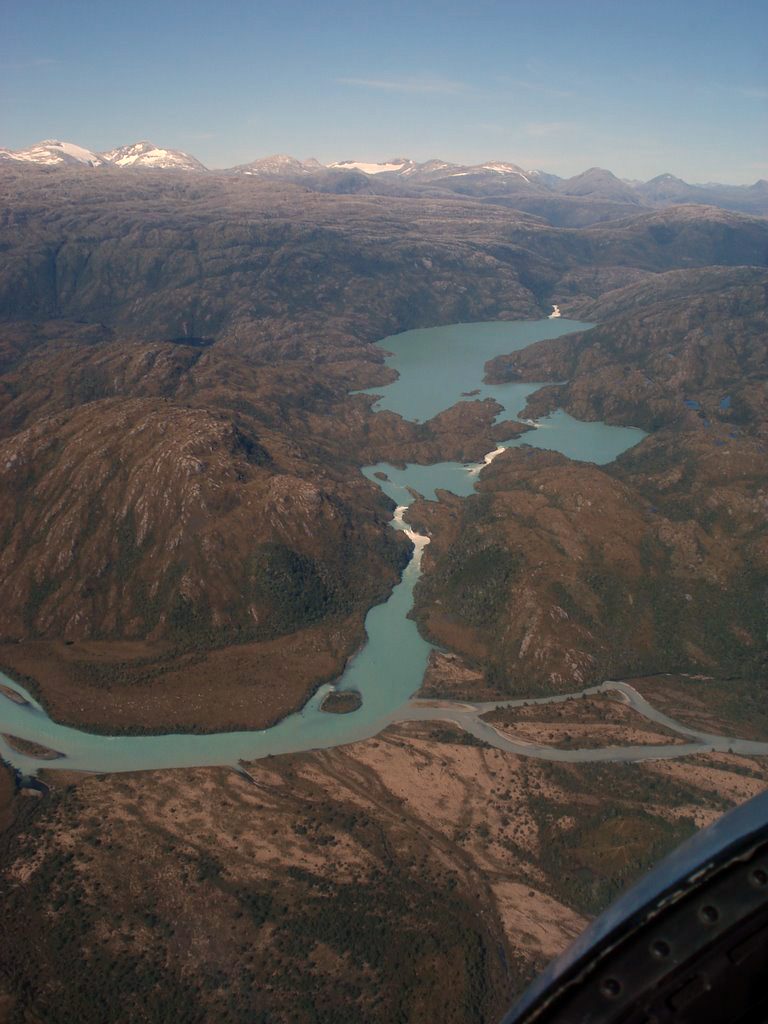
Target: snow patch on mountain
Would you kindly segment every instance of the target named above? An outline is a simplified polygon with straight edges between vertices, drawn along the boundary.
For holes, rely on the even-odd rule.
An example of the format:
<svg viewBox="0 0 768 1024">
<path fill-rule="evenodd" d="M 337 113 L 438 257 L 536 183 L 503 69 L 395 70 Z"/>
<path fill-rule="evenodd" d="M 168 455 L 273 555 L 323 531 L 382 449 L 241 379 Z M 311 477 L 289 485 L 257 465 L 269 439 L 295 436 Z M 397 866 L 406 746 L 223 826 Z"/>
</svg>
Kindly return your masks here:
<svg viewBox="0 0 768 1024">
<path fill-rule="evenodd" d="M 410 167 L 414 166 L 413 161 L 403 158 L 396 158 L 389 161 L 377 163 L 358 161 L 342 161 L 329 164 L 328 167 L 335 170 L 358 170 L 364 173 L 372 175 L 389 172 L 401 172 Z"/>
</svg>

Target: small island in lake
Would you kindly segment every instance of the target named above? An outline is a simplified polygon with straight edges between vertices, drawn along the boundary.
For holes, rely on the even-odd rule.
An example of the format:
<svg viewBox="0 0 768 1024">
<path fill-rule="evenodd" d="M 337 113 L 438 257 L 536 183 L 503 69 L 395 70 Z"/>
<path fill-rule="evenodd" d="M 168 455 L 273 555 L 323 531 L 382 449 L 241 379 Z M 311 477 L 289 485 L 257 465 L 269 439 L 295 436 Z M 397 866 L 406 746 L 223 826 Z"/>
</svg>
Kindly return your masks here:
<svg viewBox="0 0 768 1024">
<path fill-rule="evenodd" d="M 362 705 L 362 698 L 359 692 L 355 690 L 347 691 L 333 691 L 328 694 L 323 701 L 320 710 L 335 714 L 347 714 L 359 709 Z"/>
<path fill-rule="evenodd" d="M 22 697 L 18 692 L 0 683 L 0 693 L 15 703 L 22 705 L 27 705 L 29 702 Z"/>
</svg>

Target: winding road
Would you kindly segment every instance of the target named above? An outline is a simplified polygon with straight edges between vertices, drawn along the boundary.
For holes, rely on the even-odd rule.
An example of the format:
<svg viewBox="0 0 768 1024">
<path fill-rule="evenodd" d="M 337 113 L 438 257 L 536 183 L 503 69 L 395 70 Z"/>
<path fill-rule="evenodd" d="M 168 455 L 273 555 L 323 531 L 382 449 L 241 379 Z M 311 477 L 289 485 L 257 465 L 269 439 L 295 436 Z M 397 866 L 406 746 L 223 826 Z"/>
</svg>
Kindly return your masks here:
<svg viewBox="0 0 768 1024">
<path fill-rule="evenodd" d="M 554 761 L 575 763 L 598 762 L 632 762 L 661 759 L 669 759 L 714 752 L 733 753 L 748 756 L 768 756 L 768 743 L 706 733 L 684 725 L 655 709 L 636 689 L 626 682 L 610 680 L 574 693 L 545 697 L 481 703 L 465 703 L 450 701 L 413 699 L 396 715 L 396 721 L 443 721 L 453 723 L 466 732 L 498 749 L 519 755 Z M 610 692 L 618 692 L 626 703 L 646 719 L 683 736 L 691 738 L 691 742 L 681 744 L 609 746 L 590 749 L 562 749 L 512 738 L 481 717 L 496 709 L 561 703 L 573 699 Z"/>
</svg>

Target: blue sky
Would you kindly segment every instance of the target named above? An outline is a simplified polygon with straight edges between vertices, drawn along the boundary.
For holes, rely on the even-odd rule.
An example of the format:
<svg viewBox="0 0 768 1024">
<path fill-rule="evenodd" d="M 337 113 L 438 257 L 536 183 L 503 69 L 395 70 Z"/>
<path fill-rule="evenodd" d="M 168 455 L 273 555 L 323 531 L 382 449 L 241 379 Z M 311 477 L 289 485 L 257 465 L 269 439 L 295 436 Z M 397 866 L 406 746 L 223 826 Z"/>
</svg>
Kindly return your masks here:
<svg viewBox="0 0 768 1024">
<path fill-rule="evenodd" d="M 625 0 L 477 0 L 473 2 L 356 2 L 147 0 L 0 0 L 0 145 L 19 149 L 43 138 L 59 138 L 99 150 L 145 138 L 194 153 L 210 167 L 224 167 L 278 152 L 321 159 L 384 159 L 395 155 L 477 162 L 495 157 L 569 176 L 597 164 L 625 177 L 648 178 L 667 170 L 691 181 L 751 182 L 768 174 L 768 3 L 761 1 Z"/>
</svg>

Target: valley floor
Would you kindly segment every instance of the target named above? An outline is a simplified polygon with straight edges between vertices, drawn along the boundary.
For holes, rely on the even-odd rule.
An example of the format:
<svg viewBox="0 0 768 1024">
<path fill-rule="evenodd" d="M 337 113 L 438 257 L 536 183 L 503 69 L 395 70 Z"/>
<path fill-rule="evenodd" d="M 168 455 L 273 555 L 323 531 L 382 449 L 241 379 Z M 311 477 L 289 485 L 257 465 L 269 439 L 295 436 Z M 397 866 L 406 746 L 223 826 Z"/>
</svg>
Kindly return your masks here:
<svg viewBox="0 0 768 1024">
<path fill-rule="evenodd" d="M 768 779 L 765 761 L 722 752 L 634 764 L 557 764 L 494 749 L 448 723 L 408 723 L 391 727 L 374 739 L 331 751 L 271 758 L 244 765 L 242 771 L 203 769 L 104 776 L 43 772 L 52 789 L 44 800 L 1 794 L 7 826 L 1 840 L 3 907 L 8 937 L 0 953 L 0 1020 L 93 1021 L 265 1021 L 296 1024 L 345 1021 L 494 1021 L 533 975 L 626 885 L 685 837 L 764 788 Z M 566 747 L 584 732 L 596 743 L 661 738 L 637 735 L 643 721 L 608 693 L 592 697 L 495 713 L 496 725 Z"/>
</svg>

